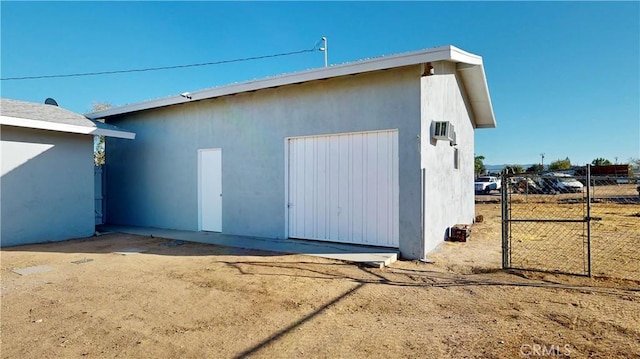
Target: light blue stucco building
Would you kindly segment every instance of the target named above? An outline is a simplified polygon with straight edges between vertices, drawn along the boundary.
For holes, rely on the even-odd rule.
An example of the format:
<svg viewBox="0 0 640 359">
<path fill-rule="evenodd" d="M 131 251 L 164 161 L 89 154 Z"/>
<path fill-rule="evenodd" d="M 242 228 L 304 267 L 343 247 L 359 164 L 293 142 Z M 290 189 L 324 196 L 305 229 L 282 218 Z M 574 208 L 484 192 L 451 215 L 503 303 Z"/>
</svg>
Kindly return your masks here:
<svg viewBox="0 0 640 359">
<path fill-rule="evenodd" d="M 63 240 L 94 235 L 95 223 L 93 142 L 96 134 L 133 140 L 134 134 L 109 125 L 90 120 L 84 116 L 53 105 L 32 103 L 6 99 L 0 99 L 0 152 L 1 156 L 0 199 L 0 247 Z"/>
<path fill-rule="evenodd" d="M 198 231 L 215 231 L 229 234 L 275 238 L 297 238 L 398 248 L 404 258 L 421 258 L 441 242 L 453 224 L 474 222 L 474 130 L 480 128 L 492 128 L 496 125 L 481 57 L 450 46 L 437 48 L 356 62 L 188 93 L 87 114 L 91 119 L 100 119 L 138 134 L 134 142 L 112 137 L 106 142 L 107 174 L 107 219 L 113 224 Z"/>
</svg>

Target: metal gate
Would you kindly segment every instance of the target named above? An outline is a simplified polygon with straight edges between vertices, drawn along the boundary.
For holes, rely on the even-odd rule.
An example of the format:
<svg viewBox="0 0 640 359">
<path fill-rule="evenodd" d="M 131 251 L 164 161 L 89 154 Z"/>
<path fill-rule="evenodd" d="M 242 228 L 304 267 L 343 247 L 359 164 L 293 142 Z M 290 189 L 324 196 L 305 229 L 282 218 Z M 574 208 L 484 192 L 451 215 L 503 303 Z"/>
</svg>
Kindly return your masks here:
<svg viewBox="0 0 640 359">
<path fill-rule="evenodd" d="M 104 197 L 105 179 L 105 172 L 103 166 L 94 166 L 94 200 L 95 222 L 96 225 L 100 225 L 105 223 L 105 211 L 106 205 Z"/>
<path fill-rule="evenodd" d="M 591 176 L 591 167 L 587 166 L 573 171 L 537 174 L 502 174 L 502 236 L 503 268 L 543 271 L 590 276 L 610 277 L 640 280 L 640 193 L 634 178 L 624 177 Z"/>
<path fill-rule="evenodd" d="M 555 174 L 540 174 L 512 175 L 506 174 L 502 176 L 503 260 L 503 267 L 507 268 L 548 271 L 584 275 L 590 275 L 589 235 L 591 218 L 589 212 L 588 190 L 576 185 L 573 193 L 560 190 Z"/>
</svg>

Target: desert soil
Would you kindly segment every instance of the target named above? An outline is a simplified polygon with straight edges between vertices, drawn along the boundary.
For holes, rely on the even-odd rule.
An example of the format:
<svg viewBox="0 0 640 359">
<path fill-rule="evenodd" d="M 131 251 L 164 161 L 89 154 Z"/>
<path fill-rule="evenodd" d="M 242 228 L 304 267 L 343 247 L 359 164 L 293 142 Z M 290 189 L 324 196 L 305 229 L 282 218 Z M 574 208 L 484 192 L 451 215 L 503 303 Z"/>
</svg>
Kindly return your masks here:
<svg viewBox="0 0 640 359">
<path fill-rule="evenodd" d="M 139 357 L 143 358 L 322 357 L 333 358 L 392 357 L 429 358 L 454 357 L 503 358 L 547 356 L 564 357 L 640 358 L 640 283 L 632 281 L 501 270 L 499 203 L 477 204 L 477 211 L 485 221 L 474 225 L 470 241 L 463 243 L 443 243 L 431 257 L 436 263 L 400 261 L 385 269 L 375 269 L 316 257 L 253 251 L 191 243 L 169 247 L 170 240 L 119 234 L 55 243 L 2 249 L 1 254 L 1 358 Z M 15 274 L 12 269 L 48 265 L 51 271 L 24 275 Z M 113 253 L 126 248 L 140 248 L 146 252 L 126 255 Z"/>
</svg>

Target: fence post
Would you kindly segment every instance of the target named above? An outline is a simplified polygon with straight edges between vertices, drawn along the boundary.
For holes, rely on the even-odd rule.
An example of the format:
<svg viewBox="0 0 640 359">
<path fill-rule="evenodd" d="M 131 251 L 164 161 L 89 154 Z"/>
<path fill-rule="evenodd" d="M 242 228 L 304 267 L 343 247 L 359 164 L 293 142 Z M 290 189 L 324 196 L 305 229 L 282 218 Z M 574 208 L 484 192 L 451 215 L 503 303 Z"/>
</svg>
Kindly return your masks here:
<svg viewBox="0 0 640 359">
<path fill-rule="evenodd" d="M 501 175 L 501 208 L 502 230 L 502 268 L 506 269 L 510 267 L 509 259 L 508 226 L 508 198 L 507 194 L 509 185 L 506 174 L 503 172 Z"/>
<path fill-rule="evenodd" d="M 587 238 L 587 274 L 590 278 L 592 274 L 591 265 L 591 172 L 591 165 L 587 163 L 586 168 L 586 192 L 587 190 L 586 198 L 586 202 Z"/>
</svg>

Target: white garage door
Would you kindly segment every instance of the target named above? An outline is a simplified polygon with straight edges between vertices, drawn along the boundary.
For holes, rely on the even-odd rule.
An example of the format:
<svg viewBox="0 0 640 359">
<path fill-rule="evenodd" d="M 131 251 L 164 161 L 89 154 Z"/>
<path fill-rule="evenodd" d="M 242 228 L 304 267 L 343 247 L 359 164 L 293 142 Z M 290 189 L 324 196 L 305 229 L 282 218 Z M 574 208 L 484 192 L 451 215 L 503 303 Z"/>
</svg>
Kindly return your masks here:
<svg viewBox="0 0 640 359">
<path fill-rule="evenodd" d="M 295 138 L 288 139 L 288 159 L 289 163 L 288 178 L 288 215 L 289 237 L 392 247 L 399 247 L 398 212 L 398 137 L 397 131 L 372 132 Z"/>
</svg>

